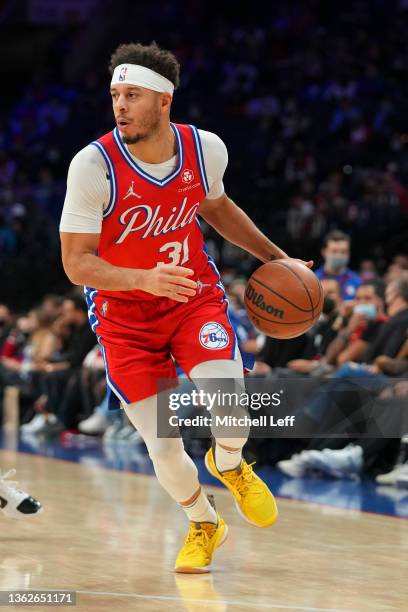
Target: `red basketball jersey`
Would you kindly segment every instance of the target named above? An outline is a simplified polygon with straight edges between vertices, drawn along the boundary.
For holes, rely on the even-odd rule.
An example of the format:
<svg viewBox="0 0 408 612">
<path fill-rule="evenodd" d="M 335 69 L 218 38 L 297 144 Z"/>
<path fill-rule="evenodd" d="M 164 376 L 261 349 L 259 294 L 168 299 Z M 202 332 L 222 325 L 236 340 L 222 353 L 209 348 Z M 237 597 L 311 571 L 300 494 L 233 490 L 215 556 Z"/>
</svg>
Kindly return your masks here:
<svg viewBox="0 0 408 612">
<path fill-rule="evenodd" d="M 193 269 L 195 273 L 192 278 L 198 279 L 212 264 L 206 254 L 203 237 L 196 214 L 209 189 L 199 134 L 196 128 L 190 125 L 170 124 L 177 141 L 178 166 L 171 174 L 162 179 L 150 175 L 137 164 L 122 141 L 117 128 L 92 143 L 99 149 L 107 164 L 111 195 L 109 203 L 104 212 L 101 234 L 98 249 L 98 255 L 113 265 L 132 268 L 150 269 L 161 263 L 171 263 Z M 153 295 L 139 290 L 129 291 L 99 291 L 98 294 L 126 299 L 158 299 Z"/>
</svg>

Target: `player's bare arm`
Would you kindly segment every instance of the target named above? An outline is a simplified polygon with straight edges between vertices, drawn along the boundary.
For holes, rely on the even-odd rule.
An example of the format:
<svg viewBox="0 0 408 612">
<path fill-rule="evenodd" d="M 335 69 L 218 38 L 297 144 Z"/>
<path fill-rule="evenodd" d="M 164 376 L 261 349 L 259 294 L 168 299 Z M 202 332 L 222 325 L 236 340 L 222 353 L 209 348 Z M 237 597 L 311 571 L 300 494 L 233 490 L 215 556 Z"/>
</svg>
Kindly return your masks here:
<svg viewBox="0 0 408 612">
<path fill-rule="evenodd" d="M 290 257 L 285 252 L 267 238 L 256 226 L 244 211 L 240 208 L 224 193 L 219 198 L 213 199 L 206 199 L 201 205 L 199 209 L 199 215 L 222 236 L 227 240 L 247 251 L 265 263 L 271 260 Z M 313 261 L 303 262 L 309 267 L 313 266 Z"/>
<path fill-rule="evenodd" d="M 187 302 L 188 298 L 195 295 L 197 283 L 189 278 L 194 272 L 187 268 L 170 264 L 163 264 L 151 269 L 135 269 L 117 266 L 111 264 L 95 254 L 97 250 L 99 241 L 99 234 L 94 234 L 61 232 L 62 260 L 65 272 L 73 284 L 90 286 L 100 290 L 115 291 L 123 291 L 139 289 L 155 295 L 167 297 L 180 302 Z"/>
</svg>

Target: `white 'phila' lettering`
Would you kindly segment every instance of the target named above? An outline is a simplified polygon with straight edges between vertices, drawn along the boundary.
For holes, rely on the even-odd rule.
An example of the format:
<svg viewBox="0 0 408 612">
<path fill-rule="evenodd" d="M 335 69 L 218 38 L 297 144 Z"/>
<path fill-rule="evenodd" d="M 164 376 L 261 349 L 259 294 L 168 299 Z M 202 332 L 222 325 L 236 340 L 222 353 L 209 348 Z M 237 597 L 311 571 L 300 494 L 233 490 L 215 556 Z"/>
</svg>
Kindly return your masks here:
<svg viewBox="0 0 408 612">
<path fill-rule="evenodd" d="M 155 237 L 184 227 L 193 222 L 200 203 L 197 203 L 186 211 L 187 197 L 185 197 L 178 212 L 176 206 L 173 207 L 169 216 L 165 219 L 160 215 L 161 205 L 157 205 L 155 209 L 148 205 L 138 205 L 130 208 L 123 212 L 119 219 L 120 223 L 126 226 L 122 233 L 117 240 L 116 244 L 122 243 L 130 233 L 145 230 L 139 238 L 144 239 L 151 235 Z"/>
</svg>

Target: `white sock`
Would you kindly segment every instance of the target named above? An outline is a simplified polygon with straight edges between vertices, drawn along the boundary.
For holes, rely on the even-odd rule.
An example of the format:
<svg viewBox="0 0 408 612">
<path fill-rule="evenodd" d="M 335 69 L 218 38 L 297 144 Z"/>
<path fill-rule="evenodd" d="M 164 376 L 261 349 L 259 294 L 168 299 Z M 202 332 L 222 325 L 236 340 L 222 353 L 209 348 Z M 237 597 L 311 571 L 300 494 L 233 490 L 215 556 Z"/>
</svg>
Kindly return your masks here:
<svg viewBox="0 0 408 612">
<path fill-rule="evenodd" d="M 217 524 L 217 513 L 211 505 L 207 497 L 201 488 L 200 493 L 196 500 L 189 506 L 181 505 L 188 517 L 190 521 L 199 522 L 197 523 L 205 522 L 209 522 Z"/>
<path fill-rule="evenodd" d="M 239 467 L 242 457 L 242 449 L 234 450 L 227 450 L 221 446 L 217 442 L 215 449 L 215 461 L 217 469 L 221 472 L 226 471 L 233 470 Z"/>
</svg>

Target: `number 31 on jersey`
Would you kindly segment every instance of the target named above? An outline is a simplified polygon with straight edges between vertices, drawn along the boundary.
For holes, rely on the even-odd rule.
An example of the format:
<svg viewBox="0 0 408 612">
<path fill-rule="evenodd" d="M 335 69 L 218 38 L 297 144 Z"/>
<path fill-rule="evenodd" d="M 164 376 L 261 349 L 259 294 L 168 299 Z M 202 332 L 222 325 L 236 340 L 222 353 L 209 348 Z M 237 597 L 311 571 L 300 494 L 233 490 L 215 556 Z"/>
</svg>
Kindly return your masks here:
<svg viewBox="0 0 408 612">
<path fill-rule="evenodd" d="M 172 263 L 175 265 L 183 265 L 188 261 L 189 257 L 189 248 L 188 241 L 189 235 L 187 235 L 183 242 L 169 242 L 163 245 L 159 250 L 160 253 L 166 253 L 168 260 L 164 262 L 160 260 L 157 265 L 162 265 L 166 263 Z"/>
</svg>

